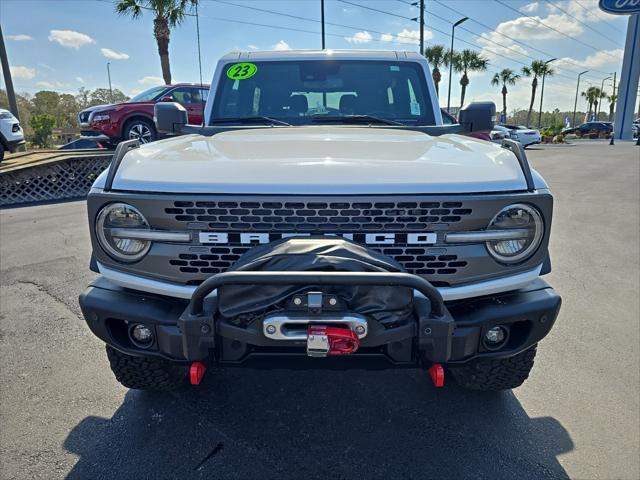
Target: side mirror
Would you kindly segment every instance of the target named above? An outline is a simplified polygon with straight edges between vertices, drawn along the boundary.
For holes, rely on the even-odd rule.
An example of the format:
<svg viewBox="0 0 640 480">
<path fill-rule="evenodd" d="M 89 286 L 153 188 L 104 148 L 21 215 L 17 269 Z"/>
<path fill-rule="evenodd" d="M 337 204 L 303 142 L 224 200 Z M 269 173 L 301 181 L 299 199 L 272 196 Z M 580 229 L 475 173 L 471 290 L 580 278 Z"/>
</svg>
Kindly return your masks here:
<svg viewBox="0 0 640 480">
<path fill-rule="evenodd" d="M 160 102 L 155 104 L 154 109 L 154 121 L 156 129 L 159 133 L 174 135 L 181 134 L 182 127 L 188 123 L 188 118 L 186 109 L 181 105 L 175 102 Z"/>
<path fill-rule="evenodd" d="M 468 132 L 491 131 L 495 124 L 496 118 L 496 105 L 492 102 L 474 102 L 460 109 L 458 117 L 458 122 L 463 125 Z"/>
</svg>

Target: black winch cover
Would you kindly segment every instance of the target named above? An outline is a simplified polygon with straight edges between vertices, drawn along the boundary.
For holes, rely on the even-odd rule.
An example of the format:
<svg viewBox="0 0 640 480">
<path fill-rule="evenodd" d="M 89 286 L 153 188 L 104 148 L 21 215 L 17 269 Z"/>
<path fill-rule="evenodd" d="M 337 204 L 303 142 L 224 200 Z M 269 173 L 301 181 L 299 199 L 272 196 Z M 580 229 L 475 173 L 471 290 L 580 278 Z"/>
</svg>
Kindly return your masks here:
<svg viewBox="0 0 640 480">
<path fill-rule="evenodd" d="M 298 292 L 305 291 L 320 291 L 337 296 L 346 302 L 349 311 L 367 316 L 386 326 L 406 323 L 411 317 L 413 309 L 413 290 L 405 287 L 344 285 L 318 287 L 294 285 L 225 285 L 218 290 L 218 307 L 221 314 L 234 323 L 243 324 L 249 323 L 271 309 L 276 309 L 283 300 Z M 245 253 L 228 271 L 332 271 L 361 272 L 404 272 L 403 267 L 393 259 L 380 253 L 348 240 L 339 238 L 309 237 L 284 239 L 255 247 Z"/>
</svg>

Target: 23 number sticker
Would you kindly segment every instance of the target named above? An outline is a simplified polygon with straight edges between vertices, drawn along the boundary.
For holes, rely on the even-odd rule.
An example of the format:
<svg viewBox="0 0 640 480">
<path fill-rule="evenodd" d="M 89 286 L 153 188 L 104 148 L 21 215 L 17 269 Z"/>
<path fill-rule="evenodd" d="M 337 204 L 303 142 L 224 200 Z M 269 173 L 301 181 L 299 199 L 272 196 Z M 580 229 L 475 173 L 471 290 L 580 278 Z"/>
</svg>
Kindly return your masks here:
<svg viewBox="0 0 640 480">
<path fill-rule="evenodd" d="M 254 63 L 244 62 L 231 65 L 226 71 L 227 77 L 233 80 L 242 80 L 247 79 L 251 77 L 257 73 L 257 67 Z"/>
</svg>

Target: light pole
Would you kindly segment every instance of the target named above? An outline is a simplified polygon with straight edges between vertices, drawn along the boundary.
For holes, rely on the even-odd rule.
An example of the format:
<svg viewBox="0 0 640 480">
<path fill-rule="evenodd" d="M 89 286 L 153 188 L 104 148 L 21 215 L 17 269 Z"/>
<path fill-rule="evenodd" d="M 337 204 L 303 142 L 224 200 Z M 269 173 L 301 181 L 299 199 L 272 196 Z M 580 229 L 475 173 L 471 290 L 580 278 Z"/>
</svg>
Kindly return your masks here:
<svg viewBox="0 0 640 480">
<path fill-rule="evenodd" d="M 324 4 L 324 0 L 321 0 L 321 32 L 322 37 L 321 42 L 322 50 L 326 49 L 325 48 L 325 15 Z"/>
<path fill-rule="evenodd" d="M 538 123 L 538 129 L 542 128 L 541 127 L 541 119 L 543 102 L 544 86 L 545 85 L 546 69 L 547 68 L 545 68 L 542 79 L 541 92 Z M 554 58 L 549 60 L 544 63 L 545 67 L 547 66 L 546 65 L 558 59 Z"/>
<path fill-rule="evenodd" d="M 7 94 L 8 97 L 9 109 L 15 117 L 19 120 L 19 115 L 12 79 L 10 68 L 5 46 L 1 26 L 0 29 L 0 64 L 2 67 Z"/>
<path fill-rule="evenodd" d="M 424 4 L 424 0 L 420 0 L 412 3 L 411 5 L 415 7 L 420 7 L 420 16 L 416 18 L 412 18 L 411 21 L 420 21 L 420 54 L 424 56 L 424 10 L 425 6 Z"/>
<path fill-rule="evenodd" d="M 107 69 L 109 86 L 110 98 L 110 102 L 113 103 L 113 95 L 111 82 L 110 71 L 110 62 L 107 62 Z"/>
<path fill-rule="evenodd" d="M 599 98 L 598 105 L 596 113 L 596 121 L 600 120 L 599 119 L 599 114 L 601 106 L 602 100 L 604 97 L 604 90 L 603 92 L 604 86 L 604 82 L 607 80 L 612 78 L 610 75 L 602 80 L 600 92 L 600 96 Z"/>
<path fill-rule="evenodd" d="M 571 127 L 575 127 L 575 119 L 576 115 L 577 103 L 579 93 L 580 77 L 584 74 L 589 72 L 587 71 L 582 71 L 578 76 L 576 91 L 576 94 L 574 104 L 573 118 Z"/>
<path fill-rule="evenodd" d="M 448 114 L 450 111 L 450 107 L 451 85 L 452 77 L 453 59 L 454 37 L 455 31 L 455 27 L 468 20 L 468 17 L 464 17 L 453 24 L 452 26 L 451 45 L 449 63 L 450 63 L 449 70 L 448 89 L 447 110 Z"/>
</svg>

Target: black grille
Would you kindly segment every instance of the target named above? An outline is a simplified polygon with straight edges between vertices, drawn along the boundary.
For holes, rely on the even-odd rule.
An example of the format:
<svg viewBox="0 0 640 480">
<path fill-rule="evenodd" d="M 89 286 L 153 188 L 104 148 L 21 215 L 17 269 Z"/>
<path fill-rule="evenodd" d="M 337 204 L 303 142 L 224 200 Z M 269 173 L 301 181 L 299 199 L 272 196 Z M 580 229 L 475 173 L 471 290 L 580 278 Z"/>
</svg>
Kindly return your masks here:
<svg viewBox="0 0 640 480">
<path fill-rule="evenodd" d="M 468 262 L 459 260 L 457 255 L 426 255 L 426 248 L 410 246 L 396 246 L 392 247 L 378 248 L 371 247 L 393 258 L 401 264 L 408 272 L 421 275 L 453 275 L 461 268 L 466 266 Z M 180 254 L 178 258 L 169 261 L 170 265 L 178 268 L 181 273 L 202 274 L 215 274 L 223 272 L 239 259 L 242 254 L 252 247 L 229 247 L 214 247 L 209 249 L 211 253 L 197 253 Z"/>
<path fill-rule="evenodd" d="M 175 221 L 188 223 L 196 222 L 206 225 L 206 228 L 222 231 L 248 231 L 271 232 L 277 231 L 325 233 L 329 232 L 386 231 L 401 232 L 421 231 L 435 224 L 454 224 L 472 214 L 472 209 L 464 206 L 462 202 L 298 202 L 261 201 L 257 202 L 214 201 L 176 201 L 172 208 L 166 208 L 165 213 L 172 216 Z"/>
</svg>

